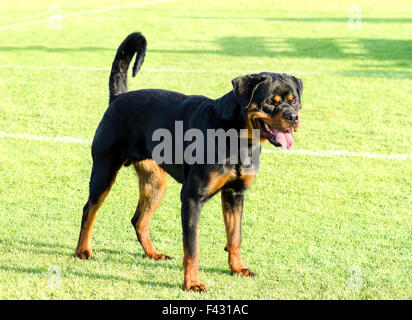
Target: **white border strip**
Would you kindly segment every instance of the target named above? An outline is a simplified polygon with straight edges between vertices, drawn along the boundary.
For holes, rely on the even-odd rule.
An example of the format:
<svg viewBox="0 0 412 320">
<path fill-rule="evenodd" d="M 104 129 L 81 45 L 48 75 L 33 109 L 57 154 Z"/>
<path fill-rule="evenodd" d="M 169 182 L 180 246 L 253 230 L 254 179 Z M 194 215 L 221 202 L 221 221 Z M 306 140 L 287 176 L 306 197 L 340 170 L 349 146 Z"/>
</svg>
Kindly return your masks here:
<svg viewBox="0 0 412 320">
<path fill-rule="evenodd" d="M 318 157 L 355 157 L 375 159 L 392 160 L 412 160 L 412 154 L 381 154 L 365 152 L 364 153 L 345 151 L 322 151 L 300 150 L 288 150 L 288 151 L 280 149 L 263 149 L 261 153 L 270 153 L 286 155 L 300 155 Z M 17 134 L 2 132 L 0 132 L 0 138 L 22 139 L 25 140 L 39 141 L 63 143 L 70 143 L 91 145 L 91 140 L 69 137 L 64 136 L 56 137 L 52 137 L 33 135 Z"/>
<path fill-rule="evenodd" d="M 312 71 L 285 70 L 285 73 L 305 75 L 320 75 L 343 76 L 347 75 L 356 76 L 384 77 L 401 78 L 412 78 L 412 73 L 395 73 L 391 72 L 387 73 L 383 72 L 378 73 L 374 72 L 332 72 L 324 71 L 326 72 Z M 76 66 L 57 66 L 37 65 L 39 66 L 31 65 L 0 65 L 0 69 L 16 69 L 53 70 L 73 70 L 96 71 L 105 71 L 112 70 L 108 67 L 98 67 Z M 216 69 L 209 70 L 203 69 L 185 69 L 163 68 L 144 68 L 139 72 L 162 72 L 185 73 L 230 73 L 247 74 L 261 72 L 254 70 L 240 70 L 232 69 L 234 70 Z"/>
</svg>

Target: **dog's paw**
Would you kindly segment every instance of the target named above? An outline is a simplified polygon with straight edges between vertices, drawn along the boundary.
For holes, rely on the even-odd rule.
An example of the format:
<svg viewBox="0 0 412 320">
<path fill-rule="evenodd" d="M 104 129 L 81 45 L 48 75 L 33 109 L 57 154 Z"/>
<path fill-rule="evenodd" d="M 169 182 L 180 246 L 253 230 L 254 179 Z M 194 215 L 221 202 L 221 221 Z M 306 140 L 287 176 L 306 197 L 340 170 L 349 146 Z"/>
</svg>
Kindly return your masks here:
<svg viewBox="0 0 412 320">
<path fill-rule="evenodd" d="M 247 268 L 242 268 L 239 270 L 231 270 L 232 275 L 233 274 L 236 274 L 245 277 L 254 277 L 256 276 L 254 272 L 251 270 Z"/>
<path fill-rule="evenodd" d="M 80 249 L 76 250 L 75 254 L 75 258 L 76 257 L 82 260 L 87 260 L 93 258 L 92 250 L 88 248 L 89 249 Z"/>
<path fill-rule="evenodd" d="M 156 253 L 154 254 L 146 257 L 148 257 L 148 258 L 156 260 L 156 261 L 161 260 L 172 260 L 173 258 L 165 254 L 160 253 Z"/>
<path fill-rule="evenodd" d="M 186 284 L 183 285 L 183 289 L 186 291 L 192 291 L 201 293 L 206 291 L 206 289 L 205 285 L 201 283 L 197 283 L 197 284 L 186 285 Z"/>
</svg>

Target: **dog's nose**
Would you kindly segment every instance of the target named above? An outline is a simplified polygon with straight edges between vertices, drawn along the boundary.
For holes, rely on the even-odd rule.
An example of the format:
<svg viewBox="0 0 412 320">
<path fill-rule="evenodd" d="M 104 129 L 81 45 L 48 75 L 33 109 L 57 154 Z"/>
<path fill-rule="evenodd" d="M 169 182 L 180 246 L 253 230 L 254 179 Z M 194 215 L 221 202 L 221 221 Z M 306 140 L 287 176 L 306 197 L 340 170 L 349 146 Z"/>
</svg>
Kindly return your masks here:
<svg viewBox="0 0 412 320">
<path fill-rule="evenodd" d="M 287 111 L 285 112 L 284 113 L 284 119 L 288 121 L 289 122 L 293 123 L 297 123 L 298 121 L 298 114 L 295 112 L 291 112 Z"/>
</svg>

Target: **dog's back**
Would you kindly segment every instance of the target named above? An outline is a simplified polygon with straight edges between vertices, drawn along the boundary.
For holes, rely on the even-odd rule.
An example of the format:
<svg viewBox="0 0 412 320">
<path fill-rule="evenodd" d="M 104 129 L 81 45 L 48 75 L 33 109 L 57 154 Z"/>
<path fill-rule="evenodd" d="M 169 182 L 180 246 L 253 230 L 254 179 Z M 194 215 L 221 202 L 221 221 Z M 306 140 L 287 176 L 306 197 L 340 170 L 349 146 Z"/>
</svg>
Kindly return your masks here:
<svg viewBox="0 0 412 320">
<path fill-rule="evenodd" d="M 131 33 L 120 45 L 114 59 L 109 80 L 109 105 L 96 131 L 92 146 L 92 154 L 94 158 L 106 153 L 118 152 L 120 158 L 138 161 L 151 157 L 152 145 L 147 145 L 147 141 L 152 141 L 151 136 L 156 129 L 163 128 L 173 128 L 175 124 L 171 122 L 187 119 L 196 114 L 195 109 L 200 108 L 206 104 L 210 106 L 213 100 L 199 95 L 188 95 L 164 89 L 145 89 L 128 92 L 127 77 L 129 66 L 135 53 L 136 57 L 132 71 L 133 78 L 137 74 L 143 63 L 146 51 L 147 41 L 141 33 Z M 132 145 L 138 140 L 142 140 L 138 154 L 133 150 L 122 148 L 125 144 Z"/>
</svg>

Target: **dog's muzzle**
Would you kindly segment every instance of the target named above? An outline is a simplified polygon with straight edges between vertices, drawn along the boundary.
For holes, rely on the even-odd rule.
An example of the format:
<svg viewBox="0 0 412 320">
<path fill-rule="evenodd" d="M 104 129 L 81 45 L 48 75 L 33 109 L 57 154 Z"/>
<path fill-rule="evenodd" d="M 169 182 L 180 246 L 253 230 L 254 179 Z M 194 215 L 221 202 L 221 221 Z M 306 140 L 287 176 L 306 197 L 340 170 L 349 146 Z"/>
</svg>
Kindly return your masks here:
<svg viewBox="0 0 412 320">
<path fill-rule="evenodd" d="M 294 140 L 292 134 L 293 130 L 291 129 L 284 131 L 280 131 L 275 129 L 271 127 L 265 122 L 262 120 L 258 120 L 257 123 L 261 132 L 269 141 L 269 142 L 277 147 L 282 147 L 286 149 L 290 149 L 293 145 L 294 144 Z"/>
</svg>

